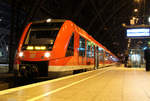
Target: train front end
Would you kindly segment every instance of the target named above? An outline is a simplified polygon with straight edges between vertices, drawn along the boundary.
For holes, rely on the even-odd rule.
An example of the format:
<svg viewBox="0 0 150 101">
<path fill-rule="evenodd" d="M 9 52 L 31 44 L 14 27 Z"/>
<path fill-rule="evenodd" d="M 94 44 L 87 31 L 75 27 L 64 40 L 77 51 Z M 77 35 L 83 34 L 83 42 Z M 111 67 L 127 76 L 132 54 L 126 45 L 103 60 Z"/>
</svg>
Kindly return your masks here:
<svg viewBox="0 0 150 101">
<path fill-rule="evenodd" d="M 48 20 L 36 22 L 30 23 L 25 29 L 22 35 L 17 52 L 15 59 L 14 68 L 15 73 L 17 77 L 26 77 L 28 78 L 48 76 L 48 68 L 50 61 L 51 58 L 52 60 L 52 50 L 55 43 L 56 38 L 60 28 L 63 23 L 63 21 L 59 20 L 54 20 L 48 19 Z"/>
</svg>

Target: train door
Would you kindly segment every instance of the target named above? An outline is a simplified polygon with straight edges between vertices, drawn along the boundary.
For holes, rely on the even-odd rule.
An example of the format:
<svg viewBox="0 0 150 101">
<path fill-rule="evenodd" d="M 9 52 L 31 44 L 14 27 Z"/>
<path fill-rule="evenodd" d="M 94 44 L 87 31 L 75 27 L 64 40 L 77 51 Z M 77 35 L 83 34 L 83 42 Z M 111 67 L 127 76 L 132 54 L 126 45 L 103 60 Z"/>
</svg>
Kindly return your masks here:
<svg viewBox="0 0 150 101">
<path fill-rule="evenodd" d="M 98 52 L 99 54 L 98 50 L 98 46 L 94 46 L 94 69 L 98 69 L 99 65 L 99 55 Z"/>
<path fill-rule="evenodd" d="M 91 53 L 91 45 L 90 41 L 87 40 L 86 45 L 86 65 L 91 65 L 91 61 L 90 60 L 92 51 Z"/>
<path fill-rule="evenodd" d="M 100 64 L 99 62 L 101 68 L 102 67 L 104 66 L 104 50 L 101 48 L 99 48 L 99 60 Z"/>
<path fill-rule="evenodd" d="M 85 55 L 85 39 L 80 36 L 79 45 L 79 65 L 81 65 L 85 64 L 86 60 Z"/>
</svg>

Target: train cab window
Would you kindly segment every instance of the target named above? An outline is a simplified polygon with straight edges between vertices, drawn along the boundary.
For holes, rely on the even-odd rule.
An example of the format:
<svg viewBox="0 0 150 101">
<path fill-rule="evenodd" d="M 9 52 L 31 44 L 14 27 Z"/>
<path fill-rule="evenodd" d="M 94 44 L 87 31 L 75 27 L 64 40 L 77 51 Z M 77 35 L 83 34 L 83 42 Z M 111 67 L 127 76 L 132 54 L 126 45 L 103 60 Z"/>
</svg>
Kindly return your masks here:
<svg viewBox="0 0 150 101">
<path fill-rule="evenodd" d="M 24 46 L 32 45 L 33 46 L 43 46 L 43 45 L 47 47 L 47 49 L 50 49 L 51 50 L 53 46 L 58 33 L 62 24 L 62 23 L 57 24 L 59 23 L 33 23 L 30 27 L 27 34 L 24 42 Z"/>
<path fill-rule="evenodd" d="M 74 54 L 74 33 L 73 33 L 68 46 L 66 53 L 66 57 L 69 56 L 73 56 Z"/>
<path fill-rule="evenodd" d="M 85 39 L 80 36 L 79 45 L 79 56 L 83 56 L 84 58 L 85 54 Z"/>
<path fill-rule="evenodd" d="M 45 44 L 43 45 L 48 44 L 54 44 L 50 41 L 53 40 L 54 41 L 56 37 L 57 32 L 58 34 L 59 29 L 50 29 L 46 30 L 32 30 L 30 33 L 30 38 L 28 43 L 33 45 L 36 44 L 34 45 L 41 44 Z"/>
</svg>

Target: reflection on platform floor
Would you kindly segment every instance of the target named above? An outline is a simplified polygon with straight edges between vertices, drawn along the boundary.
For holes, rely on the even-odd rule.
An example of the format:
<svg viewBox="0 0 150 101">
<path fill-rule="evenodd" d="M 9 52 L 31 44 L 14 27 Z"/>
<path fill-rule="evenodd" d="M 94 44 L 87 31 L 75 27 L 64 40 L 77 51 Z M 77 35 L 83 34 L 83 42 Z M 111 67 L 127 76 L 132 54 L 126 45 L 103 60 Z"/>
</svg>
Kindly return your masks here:
<svg viewBox="0 0 150 101">
<path fill-rule="evenodd" d="M 150 101 L 150 72 L 146 72 L 144 68 L 133 68 L 113 67 L 110 67 L 106 68 L 83 73 L 71 76 L 61 78 L 49 81 L 33 84 L 26 86 L 12 89 L 3 91 L 0 92 L 0 101 Z"/>
</svg>

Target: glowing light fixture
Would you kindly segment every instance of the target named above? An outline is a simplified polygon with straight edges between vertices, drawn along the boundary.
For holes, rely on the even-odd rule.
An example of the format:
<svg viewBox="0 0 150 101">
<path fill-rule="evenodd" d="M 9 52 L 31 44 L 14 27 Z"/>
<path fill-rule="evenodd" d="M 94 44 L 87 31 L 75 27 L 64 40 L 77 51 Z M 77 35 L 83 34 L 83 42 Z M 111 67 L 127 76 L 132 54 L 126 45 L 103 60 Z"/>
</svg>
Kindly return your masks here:
<svg viewBox="0 0 150 101">
<path fill-rule="evenodd" d="M 138 12 L 138 9 L 134 9 L 134 12 Z"/>
<path fill-rule="evenodd" d="M 35 50 L 46 50 L 46 46 L 35 46 Z"/>
<path fill-rule="evenodd" d="M 147 48 L 148 47 L 144 47 L 143 50 L 146 50 Z"/>
<path fill-rule="evenodd" d="M 132 17 L 133 20 L 137 19 L 135 18 L 137 17 Z"/>
<path fill-rule="evenodd" d="M 125 27 L 127 25 L 124 23 L 122 23 L 122 26 Z"/>
<path fill-rule="evenodd" d="M 39 47 L 42 49 L 40 50 L 46 50 L 46 47 L 44 46 Z"/>
<path fill-rule="evenodd" d="M 150 24 L 150 18 L 149 16 L 148 21 Z"/>
<path fill-rule="evenodd" d="M 35 46 L 35 50 L 40 50 L 42 48 L 39 46 Z"/>
<path fill-rule="evenodd" d="M 134 0 L 135 2 L 140 3 L 141 0 Z"/>
<path fill-rule="evenodd" d="M 46 20 L 47 23 L 51 22 L 51 19 L 50 18 Z"/>
</svg>

